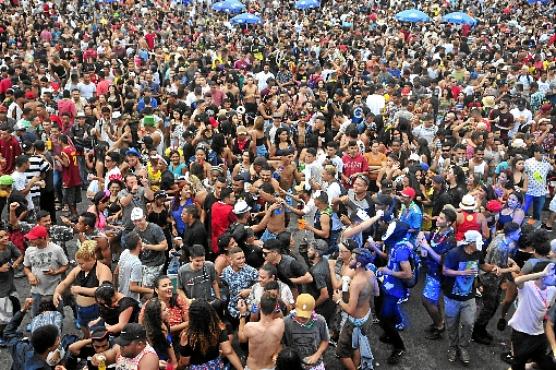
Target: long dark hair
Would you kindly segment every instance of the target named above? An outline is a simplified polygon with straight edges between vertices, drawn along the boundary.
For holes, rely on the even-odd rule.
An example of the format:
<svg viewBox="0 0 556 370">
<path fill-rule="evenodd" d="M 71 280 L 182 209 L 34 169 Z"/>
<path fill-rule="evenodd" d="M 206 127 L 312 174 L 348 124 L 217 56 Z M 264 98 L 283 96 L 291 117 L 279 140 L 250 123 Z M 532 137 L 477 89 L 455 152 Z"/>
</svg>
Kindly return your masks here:
<svg viewBox="0 0 556 370">
<path fill-rule="evenodd" d="M 167 279 L 171 279 L 166 275 L 160 275 L 155 278 L 153 287 L 154 286 L 157 290 L 161 280 Z M 172 308 L 177 306 L 177 294 L 173 293 L 171 298 L 170 299 L 169 303 Z M 158 298 L 158 294 L 156 290 L 154 292 L 154 296 Z"/>
<path fill-rule="evenodd" d="M 189 325 L 185 332 L 187 342 L 193 351 L 199 351 L 202 355 L 206 355 L 209 349 L 218 345 L 222 324 L 216 312 L 210 304 L 206 300 L 200 299 L 192 301 L 189 311 Z"/>
<path fill-rule="evenodd" d="M 162 320 L 161 302 L 159 298 L 156 297 L 149 299 L 145 307 L 143 324 L 146 331 L 148 340 L 157 353 L 167 353 L 170 347 L 162 330 L 163 321 Z"/>
</svg>

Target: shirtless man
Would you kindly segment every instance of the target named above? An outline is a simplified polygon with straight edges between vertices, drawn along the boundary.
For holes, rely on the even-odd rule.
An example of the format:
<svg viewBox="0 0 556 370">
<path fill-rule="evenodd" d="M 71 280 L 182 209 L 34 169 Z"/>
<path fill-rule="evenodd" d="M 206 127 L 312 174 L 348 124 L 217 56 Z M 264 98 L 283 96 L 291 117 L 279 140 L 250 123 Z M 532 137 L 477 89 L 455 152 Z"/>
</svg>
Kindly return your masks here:
<svg viewBox="0 0 556 370">
<path fill-rule="evenodd" d="M 251 76 L 247 78 L 246 83 L 242 90 L 244 98 L 243 99 L 243 104 L 245 107 L 246 111 L 252 113 L 256 112 L 257 103 L 257 99 L 259 95 L 258 89 L 256 84 L 254 84 L 254 78 Z"/>
<path fill-rule="evenodd" d="M 348 314 L 348 319 L 341 330 L 336 352 L 345 368 L 349 370 L 356 370 L 361 364 L 361 369 L 366 370 L 373 369 L 373 356 L 370 350 L 370 340 L 368 336 L 372 330 L 372 321 L 370 303 L 373 296 L 379 296 L 379 287 L 374 273 L 366 268 L 367 264 L 372 261 L 372 256 L 369 251 L 365 249 L 358 248 L 353 250 L 349 264 L 350 268 L 355 270 L 349 289 L 349 303 L 343 301 L 341 291 L 336 291 L 333 295 L 333 299 L 339 306 L 344 311 Z M 361 328 L 361 333 L 368 333 L 365 335 L 360 335 L 359 341 L 360 345 L 359 348 L 369 348 L 368 352 L 362 352 L 358 349 L 353 350 L 352 343 L 352 334 L 355 327 Z M 365 347 L 360 343 L 366 339 L 369 343 Z"/>
<path fill-rule="evenodd" d="M 250 192 L 255 193 L 260 192 L 263 184 L 271 184 L 274 190 L 274 192 L 284 194 L 285 192 L 280 186 L 278 180 L 272 178 L 272 171 L 270 166 L 266 165 L 267 166 L 263 166 L 259 173 L 260 179 L 254 182 Z"/>
<path fill-rule="evenodd" d="M 245 370 L 269 370 L 274 369 L 275 363 L 275 359 L 281 348 L 281 342 L 285 329 L 284 320 L 281 318 L 274 318 L 273 315 L 277 302 L 276 298 L 267 293 L 262 296 L 260 303 L 260 310 L 261 318 L 259 322 L 252 322 L 246 323 L 246 317 L 250 314 L 245 301 L 241 300 L 238 304 L 238 308 L 240 312 L 240 324 L 238 334 L 241 343 L 249 342 L 249 353 Z"/>
<path fill-rule="evenodd" d="M 264 242 L 269 239 L 274 239 L 278 234 L 286 229 L 286 215 L 283 200 L 275 197 L 269 192 L 272 190 L 271 185 L 267 183 L 263 185 L 258 195 L 266 202 L 264 208 L 260 214 L 266 216 L 267 212 L 271 212 L 266 225 L 266 229 L 260 239 Z"/>
<path fill-rule="evenodd" d="M 292 188 L 295 179 L 299 184 L 302 180 L 302 174 L 298 171 L 296 166 L 292 162 L 295 156 L 293 152 L 289 152 L 291 154 L 282 156 L 278 168 L 280 174 L 279 183 L 280 188 L 286 190 L 286 191 Z"/>
</svg>

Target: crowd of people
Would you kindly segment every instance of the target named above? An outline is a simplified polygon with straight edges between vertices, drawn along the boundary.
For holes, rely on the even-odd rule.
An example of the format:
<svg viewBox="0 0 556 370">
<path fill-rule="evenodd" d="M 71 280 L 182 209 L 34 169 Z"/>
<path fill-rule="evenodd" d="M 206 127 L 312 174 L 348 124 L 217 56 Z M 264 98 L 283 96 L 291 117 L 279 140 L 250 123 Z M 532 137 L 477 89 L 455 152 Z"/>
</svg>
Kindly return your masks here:
<svg viewBox="0 0 556 370">
<path fill-rule="evenodd" d="M 448 341 L 447 361 L 474 365 L 472 341 L 485 346 L 493 343 L 492 325 L 511 341 L 511 351 L 500 354 L 513 370 L 529 368 L 556 369 L 556 273 L 556 240 L 550 236 L 556 217 L 555 127 L 556 123 L 556 5 L 545 1 L 497 0 L 468 1 L 329 0 L 312 10 L 298 10 L 293 2 L 246 0 L 246 11 L 261 16 L 262 25 L 232 25 L 228 14 L 214 11 L 210 2 L 155 0 L 99 2 L 76 0 L 0 0 L 0 289 L 0 345 L 9 349 L 15 369 L 186 369 L 332 369 L 324 354 L 333 352 L 345 369 L 374 369 L 374 332 L 381 329 L 379 340 L 392 346 L 387 362 L 395 367 L 412 348 L 404 344 L 405 335 L 420 335 L 428 341 Z M 431 322 L 425 333 L 415 334 L 402 313 L 409 298 L 420 301 Z M 432 21 L 412 24 L 395 20 L 396 12 L 418 6 Z M 442 22 L 443 14 L 462 9 L 477 21 L 474 25 Z M 27 279 L 31 291 L 16 289 L 16 279 Z M 68 315 L 80 334 L 63 327 Z M 28 310 L 31 323 L 22 327 Z"/>
</svg>

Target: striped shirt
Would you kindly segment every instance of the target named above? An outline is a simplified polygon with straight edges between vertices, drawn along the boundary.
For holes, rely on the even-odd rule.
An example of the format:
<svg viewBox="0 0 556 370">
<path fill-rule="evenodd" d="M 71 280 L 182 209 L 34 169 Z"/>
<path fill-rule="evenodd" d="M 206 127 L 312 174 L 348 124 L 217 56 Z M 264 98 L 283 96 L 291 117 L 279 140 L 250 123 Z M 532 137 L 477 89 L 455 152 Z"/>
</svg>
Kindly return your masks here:
<svg viewBox="0 0 556 370">
<path fill-rule="evenodd" d="M 29 168 L 25 172 L 26 177 L 29 182 L 34 176 L 39 177 L 47 172 L 50 167 L 49 163 L 44 157 L 36 155 L 29 156 Z M 31 198 L 39 197 L 41 188 L 37 184 L 30 189 Z"/>
</svg>

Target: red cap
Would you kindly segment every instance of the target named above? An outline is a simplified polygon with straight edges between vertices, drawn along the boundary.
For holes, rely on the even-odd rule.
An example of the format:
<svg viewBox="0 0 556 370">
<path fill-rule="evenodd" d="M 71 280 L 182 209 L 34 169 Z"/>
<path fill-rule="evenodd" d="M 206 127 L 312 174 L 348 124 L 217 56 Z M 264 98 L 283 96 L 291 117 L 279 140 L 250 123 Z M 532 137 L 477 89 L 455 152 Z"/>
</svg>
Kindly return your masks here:
<svg viewBox="0 0 556 370">
<path fill-rule="evenodd" d="M 414 189 L 410 187 L 406 187 L 399 193 L 402 195 L 411 198 L 409 199 L 414 199 L 416 195 L 416 193 Z"/>
<path fill-rule="evenodd" d="M 46 239 L 48 235 L 48 231 L 47 231 L 46 227 L 45 227 L 41 225 L 38 225 L 34 227 L 26 234 L 25 233 L 25 238 L 29 240 L 44 239 Z"/>
<path fill-rule="evenodd" d="M 496 213 L 500 212 L 502 210 L 503 206 L 501 202 L 497 200 L 491 200 L 487 202 L 486 207 L 486 208 L 489 212 Z"/>
<path fill-rule="evenodd" d="M 31 91 L 27 91 L 25 94 L 25 98 L 31 100 L 35 99 L 36 98 L 35 94 Z"/>
</svg>

